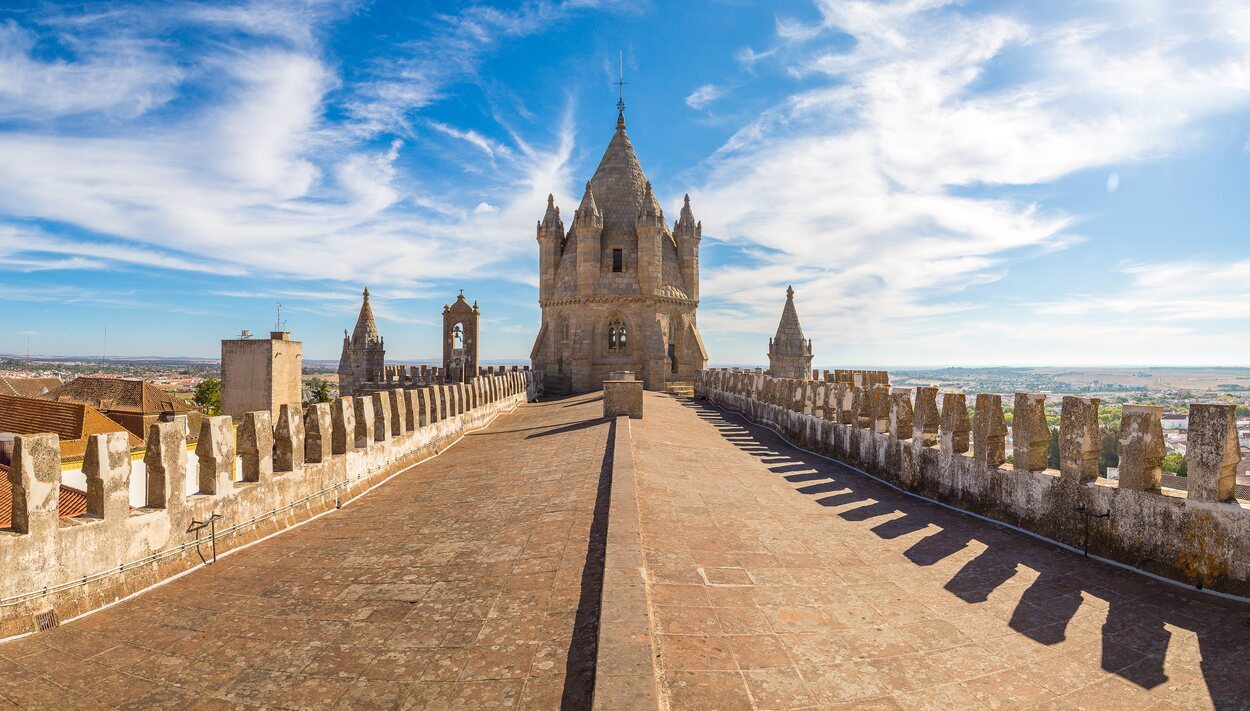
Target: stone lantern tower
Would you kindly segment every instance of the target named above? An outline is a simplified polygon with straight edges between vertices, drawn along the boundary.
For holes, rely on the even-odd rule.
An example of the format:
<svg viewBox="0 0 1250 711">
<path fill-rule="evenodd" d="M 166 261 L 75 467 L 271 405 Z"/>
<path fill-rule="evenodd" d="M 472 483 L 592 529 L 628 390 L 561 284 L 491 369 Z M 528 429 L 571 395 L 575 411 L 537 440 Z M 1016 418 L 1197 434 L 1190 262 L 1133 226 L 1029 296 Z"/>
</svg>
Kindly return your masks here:
<svg viewBox="0 0 1250 711">
<path fill-rule="evenodd" d="M 786 290 L 787 298 L 776 334 L 769 342 L 770 373 L 773 377 L 810 380 L 813 355 L 811 341 L 806 339 L 799 321 L 794 303 L 794 292 L 791 286 Z"/>
</svg>

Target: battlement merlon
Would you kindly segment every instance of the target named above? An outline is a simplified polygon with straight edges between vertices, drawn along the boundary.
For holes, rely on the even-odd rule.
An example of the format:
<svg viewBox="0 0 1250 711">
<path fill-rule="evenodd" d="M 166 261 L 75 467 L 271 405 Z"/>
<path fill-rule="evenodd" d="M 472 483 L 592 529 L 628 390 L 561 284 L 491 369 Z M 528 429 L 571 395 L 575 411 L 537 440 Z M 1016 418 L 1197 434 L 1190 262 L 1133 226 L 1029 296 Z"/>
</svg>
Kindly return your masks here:
<svg viewBox="0 0 1250 711">
<path fill-rule="evenodd" d="M 393 391 L 310 406 L 305 413 L 290 404 L 282 407 L 276 422 L 267 409 L 245 413 L 237 427 L 230 416 L 205 417 L 194 453 L 188 451 L 182 422 L 158 422 L 148 428 L 142 461 L 132 462 L 124 432 L 90 436 L 82 468 L 87 480 L 87 513 L 77 517 L 59 518 L 62 471 L 59 438 L 54 434 L 19 435 L 8 475 L 12 486 L 11 525 L 0 536 L 0 638 L 34 630 L 34 614 L 52 608 L 64 620 L 111 602 L 200 563 L 190 523 L 216 516 L 216 546 L 222 553 L 331 508 L 387 476 L 427 456 L 541 392 L 543 373 L 535 370 L 515 370 L 480 376 L 469 384 L 437 387 L 448 393 L 450 408 L 444 418 L 432 419 L 428 408 L 434 387 Z M 132 478 L 144 480 L 131 502 Z M 417 425 L 408 416 L 409 402 L 422 423 Z M 198 471 L 198 481 L 188 482 L 188 471 Z"/>
<path fill-rule="evenodd" d="M 1165 451 L 1158 407 L 1125 405 L 1117 443 L 1120 459 L 1120 480 L 1098 478 L 1097 458 L 1102 446 L 1097 399 L 1068 396 L 1061 402 L 1059 469 L 1049 469 L 1047 453 L 1051 435 L 1045 419 L 1043 394 L 1016 393 L 1012 429 L 1015 448 L 1012 464 L 1005 462 L 1004 439 L 1007 432 L 1000 395 L 979 393 L 970 419 L 967 395 L 918 387 L 911 403 L 908 389 L 889 390 L 889 427 L 880 427 L 880 390 L 871 383 L 888 377 L 874 371 L 835 371 L 825 417 L 795 406 L 789 395 L 804 382 L 720 369 L 699 371 L 695 381 L 696 395 L 775 429 L 798 446 L 832 457 L 909 491 L 1024 529 L 1079 551 L 1087 545 L 1090 553 L 1177 581 L 1240 596 L 1250 595 L 1250 502 L 1236 499 L 1235 470 L 1240 458 L 1233 405 L 1196 403 L 1190 406 L 1187 491 L 1160 487 L 1160 465 Z M 911 432 L 904 425 L 907 405 L 913 410 Z"/>
</svg>

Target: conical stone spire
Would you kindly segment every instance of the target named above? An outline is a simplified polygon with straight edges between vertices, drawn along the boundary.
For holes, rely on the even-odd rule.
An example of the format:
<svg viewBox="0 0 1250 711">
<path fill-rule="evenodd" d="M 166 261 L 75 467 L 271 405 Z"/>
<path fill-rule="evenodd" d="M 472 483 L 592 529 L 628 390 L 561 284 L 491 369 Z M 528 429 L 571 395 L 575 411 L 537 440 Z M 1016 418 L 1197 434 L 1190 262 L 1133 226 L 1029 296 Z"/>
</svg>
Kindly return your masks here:
<svg viewBox="0 0 1250 711">
<path fill-rule="evenodd" d="M 554 196 L 550 193 L 548 197 L 546 210 L 543 218 L 540 223 L 540 227 L 555 225 L 560 222 L 560 213 L 559 209 L 554 203 Z"/>
<path fill-rule="evenodd" d="M 810 379 L 812 355 L 811 342 L 805 338 L 796 310 L 792 286 L 788 286 L 786 293 L 787 298 L 775 337 L 770 340 L 769 356 L 770 362 L 770 371 L 774 377 L 802 379 Z"/>
<path fill-rule="evenodd" d="M 589 180 L 585 187 L 585 191 L 577 212 L 578 219 L 582 221 L 594 221 L 600 218 L 599 210 Z"/>
<path fill-rule="evenodd" d="M 365 288 L 363 294 L 363 301 L 356 324 L 351 337 L 351 345 L 356 348 L 379 344 L 381 340 L 376 325 L 369 299 L 369 290 Z"/>
<path fill-rule="evenodd" d="M 676 229 L 694 229 L 697 225 L 691 206 L 689 193 L 684 195 L 684 202 L 680 212 L 678 220 L 676 224 Z"/>
<path fill-rule="evenodd" d="M 617 228 L 632 232 L 637 216 L 647 207 L 659 216 L 662 212 L 653 195 L 649 195 L 646 187 L 648 182 L 633 147 L 625 130 L 623 115 L 618 117 L 616 130 L 590 182 L 597 205 L 603 215 L 605 228 L 611 231 Z"/>
</svg>

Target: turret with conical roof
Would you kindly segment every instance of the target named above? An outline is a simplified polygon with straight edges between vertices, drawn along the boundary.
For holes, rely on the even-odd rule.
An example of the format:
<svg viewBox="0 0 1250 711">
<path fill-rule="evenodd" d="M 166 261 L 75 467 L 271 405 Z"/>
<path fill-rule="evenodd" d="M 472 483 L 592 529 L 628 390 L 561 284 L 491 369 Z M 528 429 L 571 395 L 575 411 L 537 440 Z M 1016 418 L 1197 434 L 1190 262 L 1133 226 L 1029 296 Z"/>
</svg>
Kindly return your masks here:
<svg viewBox="0 0 1250 711">
<path fill-rule="evenodd" d="M 565 237 L 564 227 L 558 206 L 554 204 L 554 195 L 548 194 L 547 207 L 543 219 L 537 223 L 537 239 L 539 243 L 540 269 L 540 299 L 549 298 L 554 287 L 555 275 L 559 265 Z"/>
<path fill-rule="evenodd" d="M 805 338 L 794 303 L 794 290 L 788 286 L 786 293 L 787 298 L 776 334 L 769 342 L 770 373 L 773 377 L 806 380 L 811 379 L 811 365 L 813 357 L 811 341 Z"/>
<path fill-rule="evenodd" d="M 676 242 L 682 279 L 691 298 L 697 301 L 699 297 L 699 244 L 701 240 L 701 222 L 696 221 L 691 206 L 689 194 L 686 194 L 678 220 L 674 224 L 673 234 Z"/>
<path fill-rule="evenodd" d="M 689 379 L 706 364 L 706 354 L 695 324 L 698 285 L 697 244 L 700 230 L 687 206 L 673 231 L 666 224 L 662 207 L 645 175 L 626 130 L 622 106 L 614 133 L 585 190 L 567 233 L 557 240 L 555 204 L 549 199 L 546 216 L 539 222 L 540 264 L 539 297 L 544 323 L 531 354 L 536 368 L 544 368 L 553 390 L 563 381 L 569 389 L 584 390 L 597 386 L 610 370 L 636 370 L 653 390 L 661 387 L 667 378 Z"/>
<path fill-rule="evenodd" d="M 342 352 L 338 369 L 340 395 L 350 395 L 358 393 L 360 384 L 383 380 L 385 376 L 385 356 L 384 341 L 378 332 L 369 298 L 369 291 L 366 287 L 363 292 L 363 299 L 355 326 L 349 338 L 345 330 Z"/>
</svg>

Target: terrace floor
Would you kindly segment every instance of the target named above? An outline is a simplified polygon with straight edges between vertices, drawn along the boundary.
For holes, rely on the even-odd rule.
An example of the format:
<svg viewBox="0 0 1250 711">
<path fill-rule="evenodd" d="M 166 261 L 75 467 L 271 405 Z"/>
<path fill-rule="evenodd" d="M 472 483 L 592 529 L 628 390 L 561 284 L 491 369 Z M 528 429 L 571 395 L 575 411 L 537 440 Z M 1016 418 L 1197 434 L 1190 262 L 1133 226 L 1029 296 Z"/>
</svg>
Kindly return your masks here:
<svg viewBox="0 0 1250 711">
<path fill-rule="evenodd" d="M 632 423 L 642 533 L 659 658 L 661 688 L 674 709 L 929 708 L 1237 709 L 1250 707 L 1250 607 L 1213 599 L 1090 560 L 1016 532 L 910 497 L 829 461 L 791 447 L 770 431 L 697 402 L 648 397 L 646 418 Z"/>
<path fill-rule="evenodd" d="M 1250 607 L 1216 600 L 1083 558 L 1013 531 L 907 496 L 840 466 L 791 447 L 767 430 L 693 401 L 648 392 L 645 418 L 629 423 L 660 695 L 669 709 L 977 708 L 1250 708 Z M 593 694 L 600 594 L 602 590 L 612 451 L 598 393 L 524 406 L 433 459 L 410 469 L 345 507 L 100 613 L 0 647 L 0 710 L 11 708 L 588 708 Z"/>
<path fill-rule="evenodd" d="M 602 404 L 588 396 L 567 401 L 526 405 L 436 457 L 405 472 L 340 510 L 248 548 L 134 599 L 49 632 L 0 645 L 0 708 L 237 708 L 243 706 L 291 708 L 532 708 L 587 707 L 592 689 L 607 496 L 604 456 L 610 424 L 600 418 Z"/>
</svg>

